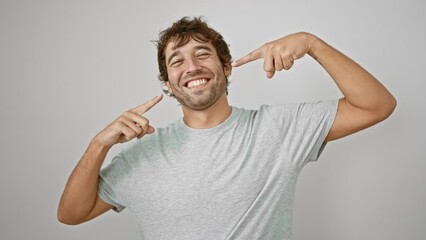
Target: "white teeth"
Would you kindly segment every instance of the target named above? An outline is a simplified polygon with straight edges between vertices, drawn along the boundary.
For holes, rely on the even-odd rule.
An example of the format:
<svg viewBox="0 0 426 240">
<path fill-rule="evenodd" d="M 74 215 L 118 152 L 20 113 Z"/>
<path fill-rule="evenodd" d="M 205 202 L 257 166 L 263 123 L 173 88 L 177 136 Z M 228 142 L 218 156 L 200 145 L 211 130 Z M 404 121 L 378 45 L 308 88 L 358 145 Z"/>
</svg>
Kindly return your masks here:
<svg viewBox="0 0 426 240">
<path fill-rule="evenodd" d="M 188 88 L 192 88 L 206 83 L 208 81 L 205 79 L 198 79 L 200 80 L 195 80 L 191 81 L 187 84 L 188 86 Z"/>
</svg>

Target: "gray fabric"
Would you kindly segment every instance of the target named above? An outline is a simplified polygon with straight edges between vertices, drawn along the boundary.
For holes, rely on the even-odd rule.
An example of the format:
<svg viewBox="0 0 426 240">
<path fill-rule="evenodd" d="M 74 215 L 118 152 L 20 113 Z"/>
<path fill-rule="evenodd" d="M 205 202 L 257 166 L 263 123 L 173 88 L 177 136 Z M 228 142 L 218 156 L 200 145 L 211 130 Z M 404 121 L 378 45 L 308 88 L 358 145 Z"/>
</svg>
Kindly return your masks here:
<svg viewBox="0 0 426 240">
<path fill-rule="evenodd" d="M 321 152 L 324 140 L 334 120 L 337 109 L 337 100 L 314 103 L 285 104 L 274 106 L 262 105 L 259 110 L 246 110 L 233 107 L 231 116 L 219 126 L 209 129 L 193 129 L 186 126 L 182 119 L 164 128 L 157 129 L 156 133 L 130 143 L 101 173 L 99 196 L 106 202 L 114 205 L 117 212 L 127 207 L 133 214 L 139 226 L 141 239 L 191 239 L 215 239 L 291 239 L 292 231 L 292 215 L 296 181 L 300 171 L 307 162 L 316 160 Z"/>
</svg>

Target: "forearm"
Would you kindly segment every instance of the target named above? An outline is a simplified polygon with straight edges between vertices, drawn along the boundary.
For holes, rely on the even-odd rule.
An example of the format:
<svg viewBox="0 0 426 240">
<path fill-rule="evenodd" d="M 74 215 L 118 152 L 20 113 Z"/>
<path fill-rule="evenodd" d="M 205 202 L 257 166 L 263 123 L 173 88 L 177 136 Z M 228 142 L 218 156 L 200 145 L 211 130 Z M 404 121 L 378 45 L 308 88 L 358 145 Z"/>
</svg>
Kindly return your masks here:
<svg viewBox="0 0 426 240">
<path fill-rule="evenodd" d="M 97 196 L 100 169 L 109 149 L 100 144 L 94 139 L 89 145 L 86 151 L 74 169 L 69 178 L 60 201 L 58 211 L 58 217 L 61 222 L 67 221 L 68 222 L 76 222 L 86 217 L 94 207 Z"/>
<path fill-rule="evenodd" d="M 396 104 L 396 100 L 388 90 L 372 75 L 355 62 L 338 51 L 320 39 L 312 35 L 311 47 L 307 53 L 325 68 L 324 69 L 328 72 L 344 95 L 344 99 L 348 105 L 364 111 L 368 111 L 386 115 L 392 112 Z"/>
</svg>

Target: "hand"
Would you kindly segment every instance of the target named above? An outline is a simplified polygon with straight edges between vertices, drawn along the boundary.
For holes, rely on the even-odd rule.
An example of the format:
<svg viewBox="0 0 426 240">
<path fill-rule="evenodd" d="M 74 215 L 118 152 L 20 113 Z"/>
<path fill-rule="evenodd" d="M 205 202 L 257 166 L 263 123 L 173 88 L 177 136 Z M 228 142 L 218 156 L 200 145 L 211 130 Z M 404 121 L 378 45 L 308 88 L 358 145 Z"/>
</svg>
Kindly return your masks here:
<svg viewBox="0 0 426 240">
<path fill-rule="evenodd" d="M 291 34 L 276 40 L 267 43 L 240 59 L 232 63 L 232 67 L 238 67 L 249 62 L 262 58 L 264 59 L 264 70 L 268 78 L 272 78 L 276 71 L 281 71 L 282 69 L 289 70 L 293 65 L 295 60 L 302 58 L 305 54 L 309 52 L 311 44 L 314 38 L 314 36 L 308 33 L 301 32 L 299 33 Z"/>
<path fill-rule="evenodd" d="M 162 95 L 160 95 L 142 104 L 123 113 L 96 136 L 95 139 L 97 142 L 106 147 L 111 147 L 118 143 L 122 143 L 127 142 L 137 137 L 138 139 L 142 138 L 146 134 L 151 134 L 155 131 L 153 127 L 149 124 L 149 120 L 142 115 L 163 99 Z"/>
</svg>

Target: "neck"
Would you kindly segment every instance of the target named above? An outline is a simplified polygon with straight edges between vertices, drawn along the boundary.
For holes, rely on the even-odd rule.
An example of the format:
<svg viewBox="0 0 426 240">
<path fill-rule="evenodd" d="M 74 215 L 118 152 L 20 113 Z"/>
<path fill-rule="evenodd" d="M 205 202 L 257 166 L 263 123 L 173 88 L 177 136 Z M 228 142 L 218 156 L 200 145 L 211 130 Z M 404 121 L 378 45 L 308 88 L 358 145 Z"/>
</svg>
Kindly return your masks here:
<svg viewBox="0 0 426 240">
<path fill-rule="evenodd" d="M 186 125 L 192 128 L 202 129 L 215 127 L 224 122 L 230 115 L 232 110 L 228 102 L 225 92 L 213 105 L 208 108 L 204 110 L 196 110 L 190 109 L 184 106 L 182 106 L 183 113 L 184 115 L 183 119 Z"/>
</svg>

